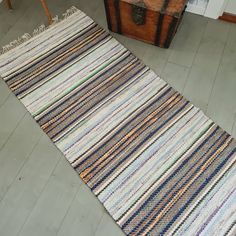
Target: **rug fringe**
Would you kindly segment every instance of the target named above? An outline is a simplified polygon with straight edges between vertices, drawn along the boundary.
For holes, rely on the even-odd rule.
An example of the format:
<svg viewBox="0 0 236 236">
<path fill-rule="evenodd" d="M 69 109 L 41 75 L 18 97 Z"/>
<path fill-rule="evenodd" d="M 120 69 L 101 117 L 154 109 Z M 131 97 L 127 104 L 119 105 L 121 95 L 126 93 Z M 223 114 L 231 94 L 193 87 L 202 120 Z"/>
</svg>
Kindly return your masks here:
<svg viewBox="0 0 236 236">
<path fill-rule="evenodd" d="M 75 6 L 70 7 L 72 8 L 67 9 L 65 13 L 62 14 L 63 17 L 60 20 L 59 17 L 56 15 L 52 20 L 52 24 L 48 26 L 46 26 L 43 24 L 38 27 L 39 28 L 34 29 L 32 34 L 26 33 L 19 37 L 17 39 L 2 47 L 2 50 L 0 50 L 0 55 L 1 55 L 13 49 L 23 43 L 36 36 L 53 26 L 61 21 L 66 19 L 75 13 L 79 11 Z"/>
</svg>

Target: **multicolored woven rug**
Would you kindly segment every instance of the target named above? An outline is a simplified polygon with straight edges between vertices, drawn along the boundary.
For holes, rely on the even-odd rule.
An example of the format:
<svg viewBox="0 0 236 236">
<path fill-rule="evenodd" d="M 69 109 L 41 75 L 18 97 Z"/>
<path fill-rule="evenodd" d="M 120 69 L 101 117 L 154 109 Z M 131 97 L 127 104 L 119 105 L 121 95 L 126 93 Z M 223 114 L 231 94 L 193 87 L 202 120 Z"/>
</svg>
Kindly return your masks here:
<svg viewBox="0 0 236 236">
<path fill-rule="evenodd" d="M 91 189 L 126 235 L 236 235 L 236 141 L 228 134 L 167 84 L 116 40 L 81 11 L 72 8 L 66 12 L 65 18 L 47 29 L 43 26 L 34 32 L 34 38 L 27 34 L 4 48 L 5 53 L 0 56 L 0 74 L 9 87 L 25 106 L 45 132 L 65 156 L 84 181 Z"/>
</svg>

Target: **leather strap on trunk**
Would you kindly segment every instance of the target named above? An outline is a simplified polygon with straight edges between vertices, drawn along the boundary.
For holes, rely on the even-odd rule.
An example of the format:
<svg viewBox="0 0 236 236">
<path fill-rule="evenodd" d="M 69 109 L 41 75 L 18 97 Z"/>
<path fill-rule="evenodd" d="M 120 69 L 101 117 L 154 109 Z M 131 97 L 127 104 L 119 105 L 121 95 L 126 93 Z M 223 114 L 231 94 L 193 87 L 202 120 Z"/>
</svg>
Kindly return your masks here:
<svg viewBox="0 0 236 236">
<path fill-rule="evenodd" d="M 121 24 L 120 9 L 120 0 L 114 0 L 114 4 L 116 17 L 117 30 L 118 31 L 116 32 L 121 34 L 122 33 Z"/>
<path fill-rule="evenodd" d="M 164 0 L 163 3 L 161 10 L 157 19 L 158 24 L 157 25 L 156 35 L 155 40 L 155 45 L 160 45 L 161 37 L 162 28 L 164 19 L 164 16 L 163 11 L 164 13 L 167 8 L 169 4 L 169 1 L 171 0 Z"/>
</svg>

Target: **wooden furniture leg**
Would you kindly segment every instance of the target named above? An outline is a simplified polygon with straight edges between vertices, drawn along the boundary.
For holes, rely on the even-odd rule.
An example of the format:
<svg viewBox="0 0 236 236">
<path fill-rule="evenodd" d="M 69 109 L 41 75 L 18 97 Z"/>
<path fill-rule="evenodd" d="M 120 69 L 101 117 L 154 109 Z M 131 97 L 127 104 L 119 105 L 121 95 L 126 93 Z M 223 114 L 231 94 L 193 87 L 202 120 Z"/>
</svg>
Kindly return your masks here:
<svg viewBox="0 0 236 236">
<path fill-rule="evenodd" d="M 41 5 L 42 3 L 43 8 L 48 19 L 49 24 L 53 23 L 52 22 L 52 17 L 50 13 L 47 5 L 46 0 L 41 0 Z M 9 9 L 13 9 L 12 7 L 11 0 L 5 0 L 6 4 L 8 8 Z"/>
<path fill-rule="evenodd" d="M 6 4 L 9 10 L 10 9 L 14 9 L 12 7 L 11 0 L 6 0 Z"/>
<path fill-rule="evenodd" d="M 46 15 L 48 19 L 49 24 L 52 24 L 52 17 L 50 13 L 47 5 L 46 0 L 41 0 L 42 5 Z"/>
</svg>

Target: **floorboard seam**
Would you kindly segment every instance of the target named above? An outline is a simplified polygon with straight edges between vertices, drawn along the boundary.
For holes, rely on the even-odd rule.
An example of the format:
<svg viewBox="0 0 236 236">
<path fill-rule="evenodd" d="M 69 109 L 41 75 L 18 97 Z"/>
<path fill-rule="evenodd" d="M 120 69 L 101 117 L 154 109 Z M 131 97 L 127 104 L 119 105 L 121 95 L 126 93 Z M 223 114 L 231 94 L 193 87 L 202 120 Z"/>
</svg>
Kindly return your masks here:
<svg viewBox="0 0 236 236">
<path fill-rule="evenodd" d="M 48 179 L 42 189 L 34 205 L 34 206 L 31 211 L 26 218 L 24 222 L 19 230 L 19 233 L 18 231 L 17 236 L 19 236 L 24 228 L 24 227 L 26 224 L 37 204 L 41 196 L 46 188 L 46 187 L 48 184 L 55 170 L 58 166 L 62 157 L 60 155 L 60 157 L 56 163 L 55 166 L 52 171 Z"/>
<path fill-rule="evenodd" d="M 229 31 L 231 30 L 228 30 L 226 40 L 224 44 L 224 46 L 220 59 L 218 67 L 216 73 L 214 80 L 212 84 L 211 90 L 209 96 L 206 109 L 206 114 L 211 118 L 208 111 L 209 107 L 209 105 L 213 92 L 217 77 L 218 74 L 223 61 L 223 59 L 225 52 L 227 44 L 229 37 Z"/>
<path fill-rule="evenodd" d="M 8 99 L 11 93 L 10 92 L 0 105 L 0 110 L 1 108 L 5 103 Z"/>
<path fill-rule="evenodd" d="M 104 218 L 106 213 L 104 211 L 103 215 L 102 215 L 100 220 L 99 221 L 97 226 L 95 230 L 94 236 L 96 236 L 97 230 L 98 232 L 99 227 L 102 222 L 103 218 Z M 116 224 L 116 223 L 112 217 L 113 222 Z M 110 215 L 109 216 L 110 218 Z"/>
<path fill-rule="evenodd" d="M 4 194 L 2 198 L 0 200 L 0 205 L 1 203 L 4 199 L 9 191 L 12 185 L 16 180 L 21 171 L 25 165 L 26 163 L 29 159 L 36 147 L 39 143 L 40 140 L 42 136 L 42 133 L 41 136 L 33 146 L 31 151 L 30 151 L 25 160 L 22 164 L 15 176 L 9 186 L 7 190 Z"/>
<path fill-rule="evenodd" d="M 198 44 L 197 49 L 194 56 L 190 67 L 189 66 L 189 70 L 187 74 L 185 83 L 184 84 L 182 94 L 186 94 L 185 93 L 186 86 L 190 76 L 191 71 L 193 67 L 194 62 L 196 58 L 198 52 L 200 48 L 200 46 L 203 40 L 205 34 L 207 30 L 207 26 L 209 22 L 209 20 L 208 20 L 205 26 L 205 28 L 202 33 L 202 36 Z M 196 106 L 195 103 L 194 105 Z"/>
<path fill-rule="evenodd" d="M 2 145 L 1 147 L 0 145 L 0 153 L 2 150 L 5 146 L 15 131 L 18 127 L 19 125 L 26 115 L 27 112 L 25 111 L 24 115 L 19 119 L 15 127 L 10 133 L 8 137 Z"/>
<path fill-rule="evenodd" d="M 58 229 L 57 230 L 56 235 L 58 235 L 62 227 L 63 223 L 65 220 L 71 208 L 71 206 L 73 202 L 76 198 L 79 191 L 83 183 L 81 182 L 80 186 L 78 186 L 78 188 L 75 194 L 75 195 L 71 201 L 71 203 L 66 211 L 66 212 L 61 221 L 61 223 Z M 78 178 L 80 178 L 79 175 Z M 74 171 L 73 168 L 72 170 Z"/>
</svg>

